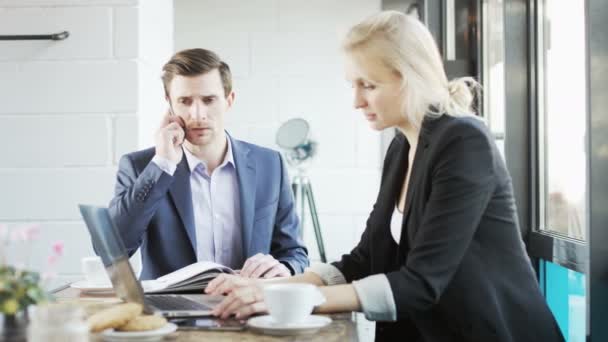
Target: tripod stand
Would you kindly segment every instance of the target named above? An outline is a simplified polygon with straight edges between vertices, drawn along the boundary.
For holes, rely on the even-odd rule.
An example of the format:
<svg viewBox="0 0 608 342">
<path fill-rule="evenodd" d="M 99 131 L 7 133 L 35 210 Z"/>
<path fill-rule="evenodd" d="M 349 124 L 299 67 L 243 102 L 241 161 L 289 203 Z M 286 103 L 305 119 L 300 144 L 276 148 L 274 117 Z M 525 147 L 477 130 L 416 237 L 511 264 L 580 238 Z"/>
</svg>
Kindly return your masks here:
<svg viewBox="0 0 608 342">
<path fill-rule="evenodd" d="M 292 185 L 292 189 L 294 193 L 295 203 L 296 209 L 299 215 L 302 229 L 301 234 L 303 233 L 305 218 L 305 213 L 306 203 L 308 203 L 308 207 L 312 221 L 317 245 L 319 252 L 320 258 L 323 263 L 327 262 L 322 234 L 317 211 L 309 178 L 300 172 L 293 180 Z"/>
</svg>

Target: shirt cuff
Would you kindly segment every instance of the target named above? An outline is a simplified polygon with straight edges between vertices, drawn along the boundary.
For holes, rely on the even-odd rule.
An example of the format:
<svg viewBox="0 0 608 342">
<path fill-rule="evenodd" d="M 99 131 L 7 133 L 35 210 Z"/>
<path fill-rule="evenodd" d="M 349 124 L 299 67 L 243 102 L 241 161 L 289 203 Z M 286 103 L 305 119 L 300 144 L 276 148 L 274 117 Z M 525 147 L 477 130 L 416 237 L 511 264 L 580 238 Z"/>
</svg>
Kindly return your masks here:
<svg viewBox="0 0 608 342">
<path fill-rule="evenodd" d="M 352 284 L 361 303 L 362 310 L 367 319 L 373 321 L 396 321 L 397 316 L 395 303 L 391 287 L 387 277 L 383 274 L 376 274 L 357 281 L 353 281 Z"/>
<path fill-rule="evenodd" d="M 347 284 L 346 280 L 344 276 L 339 269 L 334 266 L 330 264 L 320 263 L 316 263 L 305 269 L 305 271 L 311 272 L 317 274 L 322 280 L 325 285 L 330 285 Z"/>
<path fill-rule="evenodd" d="M 294 267 L 287 261 L 278 261 L 282 264 L 289 270 L 292 276 L 296 274 Z"/>
<path fill-rule="evenodd" d="M 152 158 L 152 162 L 158 166 L 161 170 L 170 175 L 173 176 L 174 173 L 178 165 L 165 158 L 158 155 L 156 155 Z"/>
</svg>

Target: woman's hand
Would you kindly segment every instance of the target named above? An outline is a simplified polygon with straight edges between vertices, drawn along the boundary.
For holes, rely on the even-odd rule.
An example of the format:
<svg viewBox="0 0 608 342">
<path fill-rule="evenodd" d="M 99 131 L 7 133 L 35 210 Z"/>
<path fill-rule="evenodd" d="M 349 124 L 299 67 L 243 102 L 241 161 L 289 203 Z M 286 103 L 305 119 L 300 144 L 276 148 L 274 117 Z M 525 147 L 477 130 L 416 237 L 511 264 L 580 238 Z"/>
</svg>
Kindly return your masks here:
<svg viewBox="0 0 608 342">
<path fill-rule="evenodd" d="M 222 274 L 218 276 L 210 282 L 205 290 L 206 294 L 220 295 L 225 294 L 229 294 L 226 298 L 212 310 L 213 315 L 225 318 L 234 313 L 238 319 L 243 319 L 255 313 L 267 313 L 267 309 L 264 301 L 262 286 L 266 284 L 287 283 L 306 283 L 318 286 L 323 285 L 323 281 L 317 274 L 310 272 L 306 272 L 302 274 L 289 277 L 269 279 L 260 279 L 246 278 L 235 275 Z M 357 297 L 351 285 L 347 288 L 342 287 L 343 286 L 321 287 L 320 289 L 327 299 L 327 302 L 319 308 L 323 312 L 339 311 L 342 309 L 350 309 L 350 307 L 342 308 L 340 305 L 336 306 L 333 299 L 334 296 L 340 298 L 344 294 L 358 303 Z M 355 309 L 360 306 L 354 305 Z"/>
<path fill-rule="evenodd" d="M 262 290 L 262 284 L 254 279 L 225 274 L 222 274 L 215 278 L 204 291 L 209 294 L 228 294 L 228 296 L 211 311 L 212 315 L 225 319 L 234 314 L 236 318 L 243 319 L 248 317 L 255 313 L 259 313 L 266 312 L 266 305 L 264 302 L 264 293 Z"/>
<path fill-rule="evenodd" d="M 219 304 L 213 308 L 212 313 L 215 316 L 225 319 L 234 314 L 237 319 L 244 319 L 255 313 L 267 313 L 267 309 L 264 300 L 262 285 L 258 283 L 252 285 L 240 287 L 232 290 L 228 296 Z"/>
<path fill-rule="evenodd" d="M 254 313 L 262 312 L 266 312 L 266 307 L 263 298 L 263 294 L 261 281 L 257 279 L 247 278 L 235 275 L 221 274 L 211 281 L 205 289 L 205 294 L 218 295 L 228 294 L 226 298 L 212 310 L 212 314 L 223 319 L 228 318 L 231 314 L 235 314 L 236 318 L 243 319 Z"/>
</svg>

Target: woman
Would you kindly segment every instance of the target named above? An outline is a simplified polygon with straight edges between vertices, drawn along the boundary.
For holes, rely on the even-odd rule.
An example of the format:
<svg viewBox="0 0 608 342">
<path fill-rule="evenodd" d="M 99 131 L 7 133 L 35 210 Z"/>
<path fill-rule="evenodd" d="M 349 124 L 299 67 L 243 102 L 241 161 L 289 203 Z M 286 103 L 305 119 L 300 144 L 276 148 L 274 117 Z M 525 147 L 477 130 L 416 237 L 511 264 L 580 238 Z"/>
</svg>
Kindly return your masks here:
<svg viewBox="0 0 608 342">
<path fill-rule="evenodd" d="M 363 311 L 368 319 L 377 321 L 376 340 L 434 341 L 562 341 L 563 337 L 540 291 L 520 235 L 510 176 L 486 126 L 473 115 L 471 108 L 473 96 L 469 86 L 476 87 L 476 82 L 469 78 L 448 82 L 438 50 L 428 30 L 414 18 L 397 12 L 382 12 L 353 27 L 347 35 L 344 45 L 348 78 L 353 84 L 356 108 L 361 110 L 373 129 L 397 128 L 399 132 L 390 145 L 385 159 L 380 191 L 359 244 L 338 262 L 314 267 L 301 275 L 281 280 L 285 282 L 305 282 L 319 285 L 327 300 L 316 312 Z M 240 317 L 265 311 L 260 281 L 221 275 L 208 286 L 207 293 L 230 293 L 214 314 L 224 317 L 233 313 Z"/>
</svg>

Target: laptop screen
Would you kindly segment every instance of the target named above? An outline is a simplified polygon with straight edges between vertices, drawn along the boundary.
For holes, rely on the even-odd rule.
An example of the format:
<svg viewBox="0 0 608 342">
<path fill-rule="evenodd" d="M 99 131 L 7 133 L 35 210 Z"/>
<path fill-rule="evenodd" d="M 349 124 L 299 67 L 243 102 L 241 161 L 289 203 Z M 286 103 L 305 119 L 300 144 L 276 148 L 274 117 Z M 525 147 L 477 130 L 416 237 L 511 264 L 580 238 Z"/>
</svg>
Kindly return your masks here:
<svg viewBox="0 0 608 342">
<path fill-rule="evenodd" d="M 118 297 L 128 302 L 135 302 L 144 305 L 144 300 L 142 287 L 136 278 L 129 262 L 129 259 L 122 241 L 110 216 L 107 208 L 98 207 L 86 205 L 79 205 L 79 209 L 91 236 L 94 250 L 101 258 Z"/>
<path fill-rule="evenodd" d="M 91 236 L 94 250 L 101 258 L 106 267 L 110 266 L 114 261 L 126 257 L 125 248 L 118 234 L 115 230 L 107 209 L 103 208 L 85 205 L 79 205 L 80 211 Z"/>
</svg>

